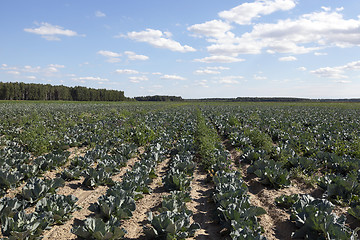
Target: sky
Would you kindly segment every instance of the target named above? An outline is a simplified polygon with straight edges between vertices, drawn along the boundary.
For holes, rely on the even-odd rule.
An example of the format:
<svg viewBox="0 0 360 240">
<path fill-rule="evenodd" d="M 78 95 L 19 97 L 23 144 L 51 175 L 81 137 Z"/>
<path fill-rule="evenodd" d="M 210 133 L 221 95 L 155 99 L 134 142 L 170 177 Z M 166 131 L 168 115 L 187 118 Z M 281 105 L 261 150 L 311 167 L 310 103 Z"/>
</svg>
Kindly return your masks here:
<svg viewBox="0 0 360 240">
<path fill-rule="evenodd" d="M 358 0 L 335 1 L 331 0 L 248 0 L 244 1 L 226 0 L 180 0 L 102 0 L 0 0 L 0 82 L 20 82 L 123 90 L 127 97 L 155 95 L 174 95 L 189 98 L 275 97 L 340 98 L 360 98 L 360 5 Z"/>
</svg>

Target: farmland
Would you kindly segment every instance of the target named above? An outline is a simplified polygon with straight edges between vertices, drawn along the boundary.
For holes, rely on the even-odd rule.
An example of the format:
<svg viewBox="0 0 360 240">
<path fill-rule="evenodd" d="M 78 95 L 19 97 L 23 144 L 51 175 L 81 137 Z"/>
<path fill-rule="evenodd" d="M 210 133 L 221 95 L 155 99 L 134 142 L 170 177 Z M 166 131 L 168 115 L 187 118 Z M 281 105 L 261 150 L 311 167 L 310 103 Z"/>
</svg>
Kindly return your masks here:
<svg viewBox="0 0 360 240">
<path fill-rule="evenodd" d="M 80 103 L 65 102 L 0 102 L 0 219 L 2 236 L 7 239 L 178 239 L 356 239 L 360 221 L 360 104 L 331 103 L 146 103 L 129 102 L 119 103 L 87 102 Z"/>
</svg>

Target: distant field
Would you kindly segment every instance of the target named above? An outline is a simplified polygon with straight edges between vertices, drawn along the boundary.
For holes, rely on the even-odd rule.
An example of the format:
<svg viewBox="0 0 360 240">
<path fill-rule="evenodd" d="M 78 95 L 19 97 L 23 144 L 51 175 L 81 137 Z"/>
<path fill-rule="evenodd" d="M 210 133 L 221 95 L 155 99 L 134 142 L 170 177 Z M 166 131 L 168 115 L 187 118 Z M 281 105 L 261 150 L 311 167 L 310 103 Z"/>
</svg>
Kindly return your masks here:
<svg viewBox="0 0 360 240">
<path fill-rule="evenodd" d="M 0 220 L 3 236 L 15 239 L 77 239 L 152 239 L 156 237 L 171 239 L 265 239 L 356 239 L 360 218 L 360 103 L 250 103 L 196 102 L 112 102 L 0 101 Z"/>
</svg>

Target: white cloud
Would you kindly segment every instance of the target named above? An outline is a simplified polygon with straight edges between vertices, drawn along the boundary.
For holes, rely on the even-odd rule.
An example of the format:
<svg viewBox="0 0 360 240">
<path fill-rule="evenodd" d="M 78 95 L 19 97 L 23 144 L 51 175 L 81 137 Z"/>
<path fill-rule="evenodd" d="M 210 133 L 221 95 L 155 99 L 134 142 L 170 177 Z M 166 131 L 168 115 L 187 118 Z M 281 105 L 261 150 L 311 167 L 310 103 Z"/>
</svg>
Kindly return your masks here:
<svg viewBox="0 0 360 240">
<path fill-rule="evenodd" d="M 154 72 L 151 74 L 156 75 L 162 75 L 162 73 L 160 72 Z"/>
<path fill-rule="evenodd" d="M 287 57 L 282 57 L 277 60 L 281 61 L 295 61 L 298 59 L 296 57 L 292 56 L 285 56 Z"/>
<path fill-rule="evenodd" d="M 346 71 L 351 71 L 360 70 L 360 61 L 354 61 L 341 66 L 331 67 L 325 67 L 321 68 L 311 71 L 310 72 L 320 77 L 326 78 L 339 79 L 345 79 L 349 77 L 346 74 L 345 76 Z"/>
<path fill-rule="evenodd" d="M 106 14 L 100 11 L 96 11 L 95 14 L 96 17 L 106 17 Z"/>
<path fill-rule="evenodd" d="M 253 77 L 255 80 L 267 80 L 267 77 L 258 75 L 256 74 L 254 74 Z"/>
<path fill-rule="evenodd" d="M 323 6 L 320 8 L 327 12 L 331 11 L 331 7 L 327 7 Z"/>
<path fill-rule="evenodd" d="M 228 70 L 231 68 L 220 66 L 216 66 L 214 67 L 207 67 L 199 69 L 195 71 L 194 70 L 194 74 L 200 75 L 207 74 L 214 74 L 214 75 L 222 73 L 219 71 L 224 70 Z"/>
<path fill-rule="evenodd" d="M 64 65 L 56 64 L 50 64 L 47 66 L 55 68 L 65 68 L 65 66 Z"/>
<path fill-rule="evenodd" d="M 22 72 L 31 73 L 35 73 L 42 74 L 46 76 L 53 76 L 54 73 L 58 73 L 60 70 L 58 69 L 65 68 L 65 66 L 64 65 L 54 64 L 49 64 L 49 65 L 45 67 L 41 67 L 39 66 L 33 67 L 29 65 L 24 66 L 21 70 Z"/>
<path fill-rule="evenodd" d="M 60 68 L 61 69 L 66 67 L 64 65 L 56 64 L 48 64 L 48 65 L 44 67 L 38 66 L 34 66 L 26 65 L 22 67 L 15 67 L 6 65 L 2 65 L 1 69 L 3 70 L 7 70 L 8 75 L 9 74 L 16 75 L 28 74 L 29 73 L 41 76 L 48 77 L 61 76 L 60 72 Z"/>
<path fill-rule="evenodd" d="M 259 0 L 249 3 L 247 2 L 242 4 L 227 11 L 223 11 L 218 14 L 221 18 L 228 20 L 226 21 L 234 22 L 241 25 L 251 24 L 252 20 L 258 18 L 262 15 L 268 15 L 274 12 L 279 11 L 286 11 L 291 9 L 296 6 L 296 2 L 293 0 Z"/>
<path fill-rule="evenodd" d="M 27 76 L 25 78 L 29 79 L 30 80 L 34 80 L 38 78 L 35 76 Z"/>
<path fill-rule="evenodd" d="M 193 32 L 198 35 L 204 35 L 208 37 L 212 37 L 217 38 L 226 37 L 226 32 L 231 31 L 232 27 L 229 23 L 221 21 L 222 20 L 213 20 L 200 24 L 196 24 L 191 26 L 187 28 L 189 32 L 190 31 Z"/>
<path fill-rule="evenodd" d="M 88 77 L 84 77 L 72 78 L 73 81 L 82 82 L 80 83 L 85 83 L 89 81 L 94 81 L 100 84 L 104 82 L 108 82 L 109 80 L 105 78 L 95 77 L 90 76 Z"/>
<path fill-rule="evenodd" d="M 236 58 L 237 57 L 225 56 L 222 55 L 218 56 L 214 55 L 215 56 L 206 57 L 201 59 L 197 59 L 193 60 L 196 62 L 213 63 L 231 63 L 244 61 L 244 59 Z"/>
<path fill-rule="evenodd" d="M 22 71 L 24 72 L 39 73 L 41 71 L 41 67 L 39 66 L 33 67 L 29 65 L 27 65 L 23 67 Z"/>
<path fill-rule="evenodd" d="M 139 55 L 131 51 L 125 51 L 124 54 L 127 55 L 128 59 L 131 60 L 139 60 L 144 61 L 149 59 L 149 57 L 144 55 Z"/>
<path fill-rule="evenodd" d="M 352 81 L 346 80 L 336 80 L 333 82 L 338 83 L 345 84 L 352 83 Z"/>
<path fill-rule="evenodd" d="M 121 59 L 119 57 L 123 56 L 122 55 L 121 53 L 114 52 L 105 50 L 101 50 L 96 53 L 105 57 L 107 57 L 107 60 L 106 61 L 110 63 L 114 63 L 121 62 Z"/>
<path fill-rule="evenodd" d="M 221 77 L 219 81 L 219 83 L 224 84 L 237 84 L 240 82 L 237 80 L 243 79 L 243 76 L 224 76 L 226 77 Z"/>
<path fill-rule="evenodd" d="M 119 53 L 114 52 L 105 50 L 101 50 L 97 52 L 97 54 L 107 57 L 112 58 L 116 58 L 121 56 L 121 54 Z"/>
<path fill-rule="evenodd" d="M 214 70 L 227 70 L 231 69 L 228 67 L 218 66 L 216 67 L 207 67 L 207 69 Z"/>
<path fill-rule="evenodd" d="M 20 72 L 18 71 L 9 71 L 6 73 L 10 74 L 15 75 L 20 75 Z"/>
<path fill-rule="evenodd" d="M 305 67 L 298 67 L 297 69 L 301 71 L 306 71 L 308 69 Z"/>
<path fill-rule="evenodd" d="M 115 72 L 119 74 L 138 74 L 140 73 L 136 70 L 126 69 L 117 69 Z"/>
<path fill-rule="evenodd" d="M 111 63 L 116 63 L 121 62 L 121 59 L 119 58 L 109 58 L 105 61 Z"/>
<path fill-rule="evenodd" d="M 276 52 L 285 53 L 292 53 L 297 54 L 306 53 L 320 49 L 326 46 L 348 47 L 353 46 L 360 46 L 360 31 L 357 30 L 360 28 L 360 19 L 344 19 L 342 14 L 335 12 L 314 12 L 309 14 L 305 14 L 294 20 L 288 19 L 284 20 L 280 20 L 276 23 L 267 23 L 255 25 L 250 33 L 245 33 L 242 38 L 245 36 L 255 42 Z M 313 47 L 306 47 L 304 46 L 312 43 Z"/>
<path fill-rule="evenodd" d="M 155 30 L 149 28 L 144 31 L 136 32 L 135 31 L 127 33 L 127 37 L 133 40 L 140 42 L 145 42 L 157 48 L 170 49 L 168 50 L 179 52 L 192 52 L 196 51 L 195 49 L 187 45 L 182 45 L 174 40 L 171 39 L 172 35 L 170 32 L 163 32 L 159 30 Z"/>
<path fill-rule="evenodd" d="M 137 83 L 141 82 L 142 81 L 147 81 L 148 79 L 148 77 L 146 76 L 131 76 L 133 77 L 129 77 L 130 82 Z"/>
<path fill-rule="evenodd" d="M 319 77 L 328 78 L 341 79 L 346 78 L 348 77 L 342 74 L 344 74 L 344 70 L 340 68 L 336 67 L 333 68 L 329 67 L 323 67 L 325 68 L 320 68 L 316 70 L 311 71 L 311 73 L 312 73 L 319 76 Z"/>
<path fill-rule="evenodd" d="M 321 52 L 314 52 L 314 55 L 317 56 L 324 56 L 329 55 L 327 53 Z"/>
<path fill-rule="evenodd" d="M 161 79 L 176 80 L 186 80 L 186 78 L 176 75 L 164 75 L 160 77 L 162 78 Z"/>
<path fill-rule="evenodd" d="M 195 81 L 194 85 L 197 86 L 204 87 L 205 88 L 209 88 L 208 83 L 208 81 L 206 80 L 199 80 Z"/>
<path fill-rule="evenodd" d="M 360 70 L 360 61 L 353 61 L 355 62 L 351 62 L 341 67 L 344 69 L 347 70 Z"/>
<path fill-rule="evenodd" d="M 63 27 L 55 25 L 52 25 L 48 23 L 44 22 L 43 22 L 39 24 L 36 24 L 40 26 L 36 28 L 25 28 L 24 31 L 27 32 L 36 34 L 40 35 L 47 40 L 52 41 L 56 41 L 60 40 L 59 36 L 67 36 L 69 37 L 78 36 L 80 35 L 76 32 L 71 30 L 65 29 Z"/>
<path fill-rule="evenodd" d="M 279 53 L 303 54 L 334 46 L 343 48 L 346 47 L 360 46 L 360 17 L 357 19 L 344 19 L 343 15 L 338 11 L 332 12 L 323 10 L 302 15 L 294 19 L 288 19 L 280 20 L 274 23 L 260 23 L 252 25 L 252 29 L 248 32 L 246 32 L 239 36 L 230 31 L 232 26 L 227 22 L 217 20 L 209 21 L 202 24 L 196 24 L 188 28 L 188 30 L 205 36 L 210 44 L 207 48 L 208 52 L 213 55 L 223 55 L 236 57 L 240 54 L 260 54 L 264 48 L 270 54 Z M 256 1 L 253 3 L 245 3 L 239 6 L 252 6 L 264 6 L 273 4 L 279 6 L 283 0 L 276 1 L 268 1 Z M 248 16 L 234 13 L 238 11 L 233 11 L 235 17 L 242 18 Z M 216 26 L 212 32 L 210 27 L 212 25 Z M 292 1 L 284 0 L 291 5 Z M 257 12 L 256 7 L 253 10 Z M 252 10 L 248 12 L 251 15 Z"/>
<path fill-rule="evenodd" d="M 219 74 L 222 72 L 218 71 L 217 71 L 209 69 L 200 69 L 195 71 L 194 70 L 194 74 L 200 74 L 198 75 L 207 74 Z"/>
</svg>

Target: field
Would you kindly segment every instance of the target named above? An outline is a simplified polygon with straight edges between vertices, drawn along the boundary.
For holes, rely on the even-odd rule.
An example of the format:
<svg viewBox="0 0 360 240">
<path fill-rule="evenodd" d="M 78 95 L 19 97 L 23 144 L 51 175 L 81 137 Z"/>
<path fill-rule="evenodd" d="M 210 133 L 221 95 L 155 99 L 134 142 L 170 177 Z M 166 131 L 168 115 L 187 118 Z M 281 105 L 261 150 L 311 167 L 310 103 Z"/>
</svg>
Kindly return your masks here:
<svg viewBox="0 0 360 240">
<path fill-rule="evenodd" d="M 127 102 L 115 103 L 91 102 L 21 102 L 0 102 L 0 218 L 2 237 L 6 239 L 231 239 L 358 239 L 360 222 L 360 104 L 326 103 L 146 103 Z"/>
</svg>

